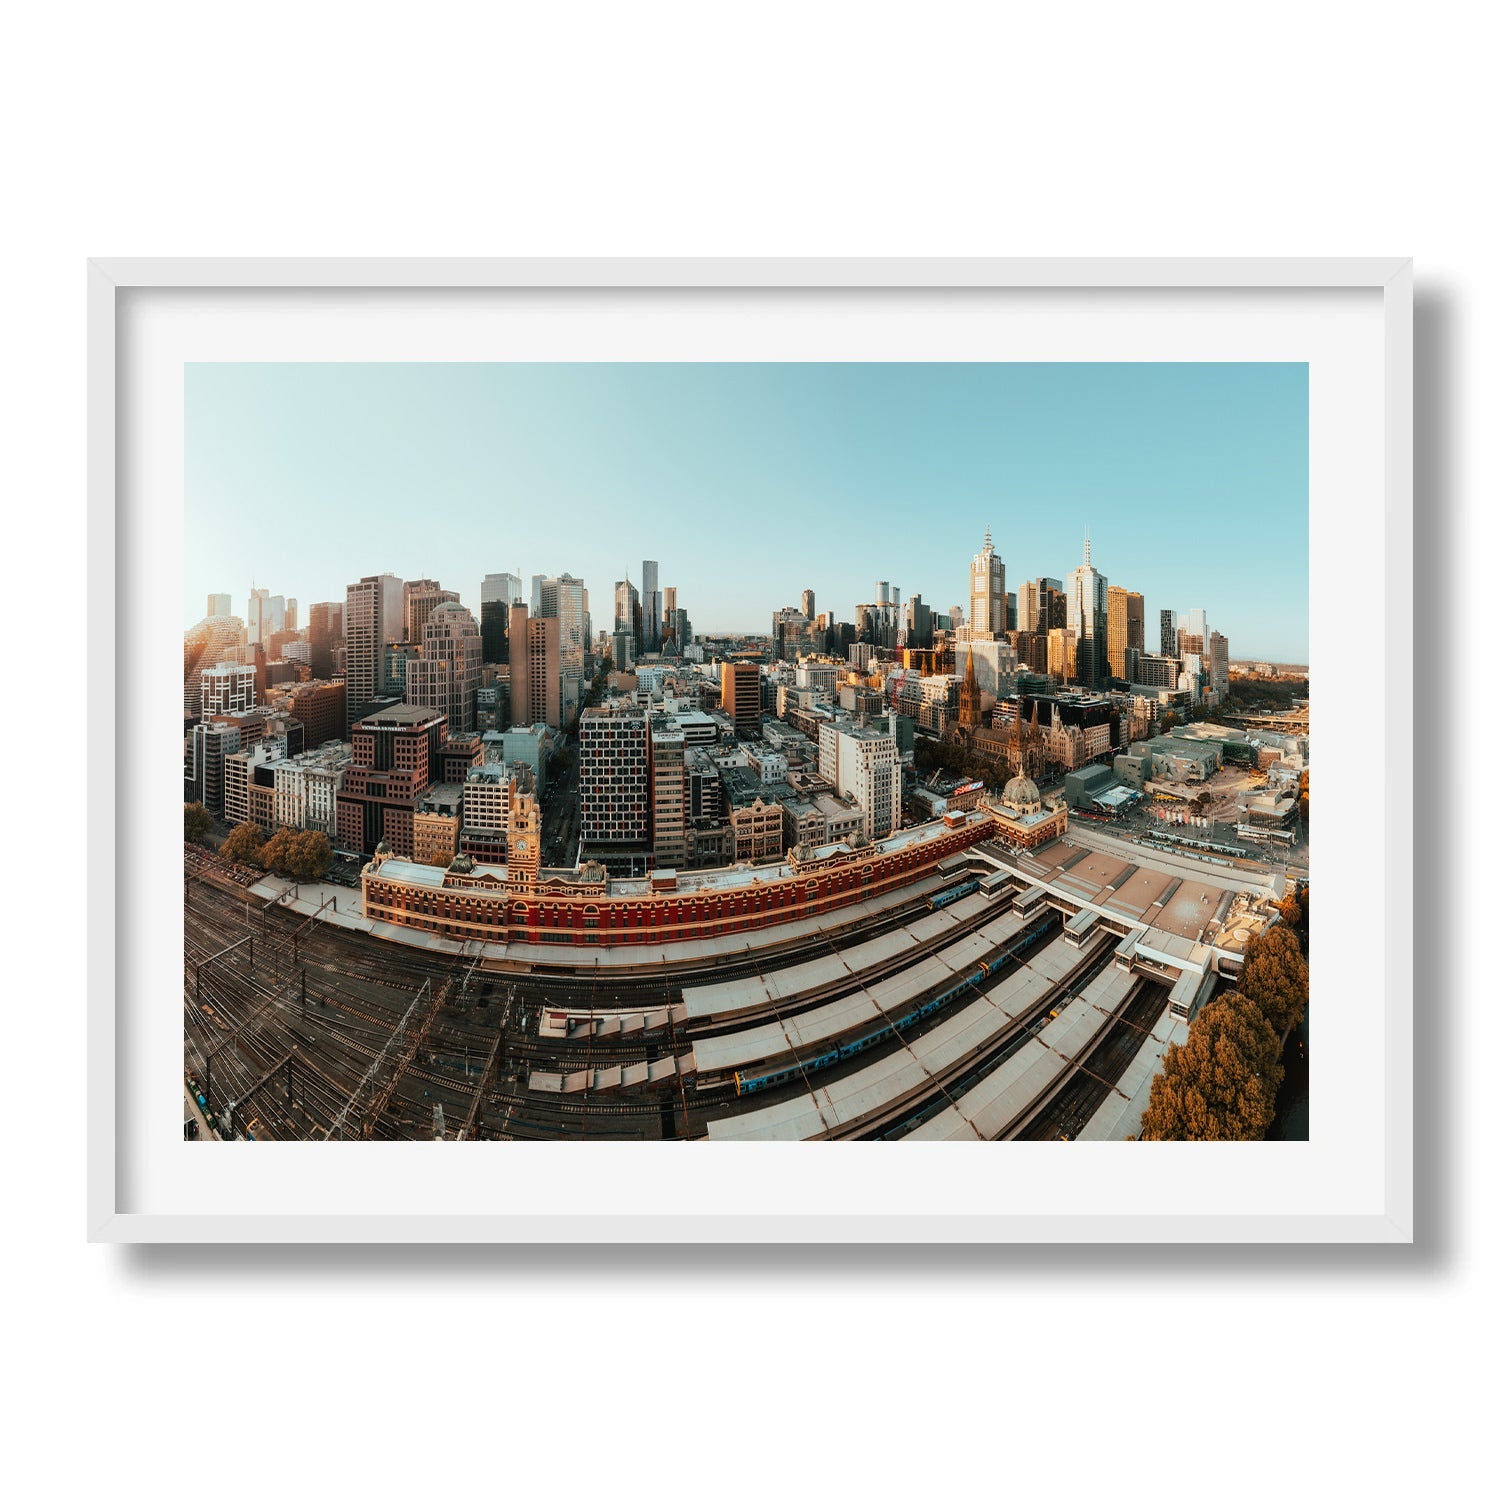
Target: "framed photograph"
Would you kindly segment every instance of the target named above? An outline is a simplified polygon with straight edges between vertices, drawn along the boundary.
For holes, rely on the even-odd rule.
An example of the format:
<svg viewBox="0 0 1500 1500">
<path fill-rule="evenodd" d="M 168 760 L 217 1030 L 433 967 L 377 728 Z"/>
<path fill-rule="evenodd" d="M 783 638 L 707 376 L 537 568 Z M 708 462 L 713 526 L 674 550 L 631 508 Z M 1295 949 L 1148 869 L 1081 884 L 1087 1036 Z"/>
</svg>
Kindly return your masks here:
<svg viewBox="0 0 1500 1500">
<path fill-rule="evenodd" d="M 1411 678 L 1412 264 L 1369 260 L 96 261 L 89 264 L 90 694 L 93 722 L 115 724 L 114 754 L 90 758 L 89 1236 L 106 1241 L 1409 1242 L 1412 1238 L 1412 820 L 1405 721 L 1375 726 L 1342 661 L 1356 643 L 1397 682 Z M 1315 862 L 1311 794 L 1313 738 L 1320 756 Z"/>
</svg>

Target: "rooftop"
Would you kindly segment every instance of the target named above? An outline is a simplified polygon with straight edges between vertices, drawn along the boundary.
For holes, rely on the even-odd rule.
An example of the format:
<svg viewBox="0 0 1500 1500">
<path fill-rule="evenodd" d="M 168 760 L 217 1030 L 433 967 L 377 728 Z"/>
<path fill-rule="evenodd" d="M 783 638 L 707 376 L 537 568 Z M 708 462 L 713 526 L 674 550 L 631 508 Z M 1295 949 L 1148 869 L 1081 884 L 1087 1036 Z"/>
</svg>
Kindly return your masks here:
<svg viewBox="0 0 1500 1500">
<path fill-rule="evenodd" d="M 370 726 L 389 727 L 418 727 L 441 721 L 446 717 L 437 711 L 402 703 L 398 703 L 378 710 L 360 721 L 356 727 Z"/>
</svg>

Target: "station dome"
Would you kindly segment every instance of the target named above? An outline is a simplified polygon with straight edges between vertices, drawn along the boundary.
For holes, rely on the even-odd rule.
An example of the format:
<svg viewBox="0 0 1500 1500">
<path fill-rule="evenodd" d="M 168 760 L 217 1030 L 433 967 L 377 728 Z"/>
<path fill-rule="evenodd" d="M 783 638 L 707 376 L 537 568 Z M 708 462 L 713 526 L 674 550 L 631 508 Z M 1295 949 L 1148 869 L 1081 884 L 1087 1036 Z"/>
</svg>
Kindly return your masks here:
<svg viewBox="0 0 1500 1500">
<path fill-rule="evenodd" d="M 1031 811 L 1040 807 L 1041 801 L 1040 793 L 1034 781 L 1023 775 L 1018 775 L 1006 783 L 1002 795 L 1002 801 L 1006 806 L 1019 811 Z"/>
</svg>

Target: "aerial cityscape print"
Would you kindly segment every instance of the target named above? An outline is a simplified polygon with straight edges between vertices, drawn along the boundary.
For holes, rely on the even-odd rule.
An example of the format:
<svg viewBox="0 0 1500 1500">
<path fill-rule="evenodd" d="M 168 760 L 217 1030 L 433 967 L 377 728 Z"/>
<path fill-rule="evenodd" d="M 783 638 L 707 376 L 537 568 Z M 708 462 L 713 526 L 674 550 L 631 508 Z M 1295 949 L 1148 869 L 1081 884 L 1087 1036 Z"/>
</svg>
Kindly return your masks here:
<svg viewBox="0 0 1500 1500">
<path fill-rule="evenodd" d="M 1309 767 L 1308 368 L 1300 364 L 619 364 L 196 364 L 187 366 L 183 697 L 185 1140 L 1112 1141 L 1308 1138 Z"/>
</svg>

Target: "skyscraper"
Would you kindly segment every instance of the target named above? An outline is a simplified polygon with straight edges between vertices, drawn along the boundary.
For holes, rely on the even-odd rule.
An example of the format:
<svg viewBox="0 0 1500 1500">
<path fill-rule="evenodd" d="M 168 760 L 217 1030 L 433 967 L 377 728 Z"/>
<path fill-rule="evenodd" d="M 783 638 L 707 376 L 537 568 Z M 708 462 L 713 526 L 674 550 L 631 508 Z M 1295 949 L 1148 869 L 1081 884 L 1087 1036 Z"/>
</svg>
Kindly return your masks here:
<svg viewBox="0 0 1500 1500">
<path fill-rule="evenodd" d="M 1177 631 L 1176 612 L 1169 609 L 1161 609 L 1160 614 L 1160 654 L 1165 657 L 1175 657 L 1177 653 Z"/>
<path fill-rule="evenodd" d="M 344 607 L 328 602 L 320 602 L 312 605 L 309 612 L 309 665 L 312 678 L 318 680 L 329 680 L 333 671 L 333 652 L 335 644 L 342 635 L 341 624 L 335 629 L 335 619 L 341 622 Z"/>
<path fill-rule="evenodd" d="M 722 708 L 733 722 L 737 736 L 741 739 L 759 739 L 761 731 L 760 668 L 754 663 L 738 663 L 724 662 L 721 667 L 721 682 Z"/>
<path fill-rule="evenodd" d="M 589 708 L 581 715 L 579 739 L 579 805 L 582 857 L 599 859 L 611 869 L 623 873 L 644 873 L 651 849 L 651 803 L 649 730 L 645 710 L 622 703 L 609 707 Z"/>
<path fill-rule="evenodd" d="M 1177 634 L 1178 656 L 1195 655 L 1206 656 L 1208 652 L 1209 636 L 1205 610 L 1196 608 L 1188 611 L 1179 626 Z"/>
<path fill-rule="evenodd" d="M 542 579 L 540 617 L 559 620 L 560 659 L 564 668 L 572 668 L 582 673 L 588 643 L 586 634 L 587 592 L 582 580 L 565 573 L 559 577 Z"/>
<path fill-rule="evenodd" d="M 933 617 L 931 608 L 923 602 L 921 594 L 917 593 L 908 600 L 906 622 L 906 646 L 925 649 L 933 645 Z"/>
<path fill-rule="evenodd" d="M 1229 643 L 1226 637 L 1216 630 L 1211 633 L 1209 640 L 1208 659 L 1210 682 L 1210 689 L 1220 702 L 1229 689 Z"/>
<path fill-rule="evenodd" d="M 511 607 L 509 627 L 511 718 L 516 727 L 542 722 L 552 728 L 560 728 L 562 723 L 559 621 L 554 618 L 532 619 L 525 604 L 517 603 Z"/>
<path fill-rule="evenodd" d="M 1127 651 L 1144 649 L 1144 600 L 1142 594 L 1117 586 L 1108 586 L 1108 659 L 1110 675 L 1117 678 L 1129 678 Z"/>
<path fill-rule="evenodd" d="M 801 605 L 803 616 L 812 621 L 816 618 L 814 589 L 803 589 L 801 596 Z"/>
<path fill-rule="evenodd" d="M 438 581 L 430 579 L 408 580 L 403 589 L 402 639 L 413 644 L 419 644 L 423 641 L 427 619 L 439 604 L 458 602 L 458 592 L 444 589 Z"/>
<path fill-rule="evenodd" d="M 675 586 L 668 586 L 663 591 L 663 608 L 662 625 L 664 646 L 669 638 L 680 645 L 677 641 L 676 623 L 677 607 Z"/>
<path fill-rule="evenodd" d="M 231 595 L 227 593 L 214 593 L 208 595 L 207 617 L 226 616 L 231 615 Z"/>
<path fill-rule="evenodd" d="M 1108 675 L 1108 581 L 1091 563 L 1091 543 L 1086 533 L 1083 564 L 1070 572 L 1068 579 L 1067 609 L 1068 613 L 1067 628 L 1075 632 L 1078 681 L 1090 687 L 1098 687 Z"/>
<path fill-rule="evenodd" d="M 986 528 L 984 549 L 972 558 L 970 573 L 970 599 L 967 623 L 972 633 L 978 635 L 1003 633 L 1006 627 L 1006 602 L 1005 571 L 1003 561 L 994 548 L 989 528 Z"/>
<path fill-rule="evenodd" d="M 392 575 L 370 575 L 347 587 L 345 617 L 347 711 L 350 725 L 361 718 L 380 692 L 383 675 L 383 653 L 386 636 L 385 605 L 390 594 L 385 581 Z"/>
<path fill-rule="evenodd" d="M 480 585 L 480 626 L 483 655 L 485 663 L 500 664 L 508 660 L 507 644 L 509 611 L 511 605 L 520 600 L 522 581 L 518 573 L 488 573 Z"/>
<path fill-rule="evenodd" d="M 1126 678 L 1127 620 L 1127 592 L 1123 587 L 1110 585 L 1107 590 L 1108 630 L 1108 662 L 1110 675 L 1117 678 Z"/>
<path fill-rule="evenodd" d="M 640 596 L 642 615 L 642 646 L 644 651 L 659 651 L 661 642 L 662 606 L 658 575 L 658 563 L 653 560 L 642 560 L 642 584 Z"/>
<path fill-rule="evenodd" d="M 639 653 L 641 646 L 639 623 L 640 612 L 640 596 L 633 584 L 627 579 L 616 582 L 614 589 L 614 627 L 616 632 L 622 629 L 631 635 Z"/>
<path fill-rule="evenodd" d="M 570 722 L 581 701 L 588 643 L 588 595 L 582 581 L 565 572 L 560 578 L 544 578 L 541 590 L 541 617 L 558 620 L 559 655 L 563 718 Z"/>
<path fill-rule="evenodd" d="M 423 627 L 422 656 L 406 663 L 405 702 L 444 714 L 452 735 L 471 733 L 475 726 L 475 696 L 480 682 L 482 649 L 479 628 L 468 608 L 454 602 L 443 602 L 431 610 Z"/>
</svg>

